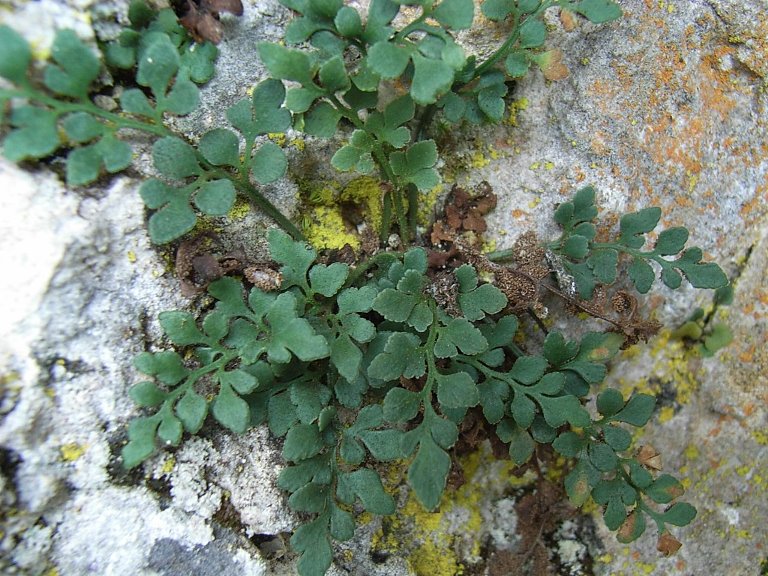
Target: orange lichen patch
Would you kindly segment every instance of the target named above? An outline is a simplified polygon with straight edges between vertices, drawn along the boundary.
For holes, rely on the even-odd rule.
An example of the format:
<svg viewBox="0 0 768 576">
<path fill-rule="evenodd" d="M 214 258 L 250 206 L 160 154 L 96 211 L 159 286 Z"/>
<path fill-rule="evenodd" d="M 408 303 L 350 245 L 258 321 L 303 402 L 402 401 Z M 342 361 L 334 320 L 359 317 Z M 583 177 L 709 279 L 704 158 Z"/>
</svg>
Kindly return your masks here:
<svg viewBox="0 0 768 576">
<path fill-rule="evenodd" d="M 739 361 L 743 363 L 748 363 L 753 362 L 754 358 L 755 348 L 755 344 L 748 346 L 748 349 L 742 352 L 738 355 Z"/>
<path fill-rule="evenodd" d="M 513 210 L 512 211 L 512 216 L 516 219 L 520 219 L 525 217 L 528 216 L 528 212 L 519 209 L 515 209 Z"/>
</svg>

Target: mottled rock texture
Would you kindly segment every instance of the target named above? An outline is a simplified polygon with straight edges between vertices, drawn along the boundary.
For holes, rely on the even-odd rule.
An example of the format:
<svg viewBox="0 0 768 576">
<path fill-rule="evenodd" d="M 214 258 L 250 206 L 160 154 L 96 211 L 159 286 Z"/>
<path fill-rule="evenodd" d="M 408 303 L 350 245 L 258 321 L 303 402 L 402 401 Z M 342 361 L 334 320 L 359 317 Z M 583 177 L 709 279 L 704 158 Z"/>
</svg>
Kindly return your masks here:
<svg viewBox="0 0 768 576">
<path fill-rule="evenodd" d="M 562 48 L 571 76 L 552 84 L 535 71 L 511 90 L 515 115 L 500 128 L 455 132 L 445 138 L 444 173 L 460 182 L 490 181 L 499 197 L 489 236 L 500 249 L 529 227 L 545 236 L 553 233 L 552 208 L 587 182 L 596 186 L 605 217 L 654 204 L 664 208 L 663 226 L 689 226 L 692 241 L 725 268 L 736 284 L 734 303 L 713 312 L 712 321 L 725 321 L 734 333 L 733 343 L 712 358 L 701 358 L 690 344 L 664 333 L 646 347 L 631 348 L 613 367 L 609 382 L 626 392 L 649 389 L 660 395 L 659 410 L 639 442 L 652 444 L 662 453 L 665 470 L 682 475 L 700 517 L 676 534 L 685 544 L 676 557 L 664 559 L 656 552 L 653 530 L 632 546 L 619 545 L 611 534 L 583 519 L 560 527 L 546 544 L 565 574 L 702 574 L 757 575 L 767 557 L 768 405 L 768 356 L 766 350 L 768 227 L 768 6 L 761 0 L 620 1 L 626 17 L 606 26 L 562 20 L 551 11 L 549 46 Z M 167 251 L 152 248 L 145 231 L 145 213 L 136 191 L 149 159 L 143 151 L 135 171 L 84 190 L 66 190 L 53 170 L 31 167 L 27 172 L 0 160 L 0 466 L 0 572 L 12 574 L 163 574 L 261 575 L 294 573 L 293 556 L 285 548 L 286 535 L 296 524 L 274 482 L 280 465 L 279 446 L 261 429 L 237 438 L 211 428 L 176 452 L 153 457 L 141 472 L 126 474 L 115 460 L 133 407 L 125 392 L 137 377 L 131 361 L 136 352 L 163 346 L 156 319 L 160 310 L 195 306 L 180 296 Z M 507 467 L 490 462 L 486 451 L 462 461 L 468 486 L 448 496 L 439 514 L 426 514 L 410 501 L 396 518 L 362 525 L 354 541 L 339 548 L 333 574 L 501 574 L 503 553 L 526 543 L 511 493 L 527 480 L 515 480 Z M 259 39 L 277 40 L 290 15 L 271 0 L 246 2 L 244 17 L 226 20 L 217 78 L 204 90 L 201 110 L 178 125 L 193 138 L 220 121 L 224 110 L 265 74 L 253 48 Z M 44 52 L 55 27 L 75 27 L 84 38 L 93 38 L 85 10 L 97 8 L 96 30 L 109 34 L 111 14 L 124 14 L 124 3 L 55 2 L 13 3 L 0 17 L 22 31 Z M 674 329 L 698 306 L 711 309 L 711 292 L 659 290 L 647 297 L 647 311 Z M 264 219 L 248 218 L 234 223 L 231 242 L 257 254 L 263 242 Z M 302 172 L 322 169 L 336 145 L 309 143 L 306 157 L 292 150 Z M 502 30 L 478 20 L 479 31 L 463 38 L 469 50 L 483 50 Z M 296 185 L 287 180 L 267 190 L 276 203 L 289 213 L 295 209 Z"/>
</svg>

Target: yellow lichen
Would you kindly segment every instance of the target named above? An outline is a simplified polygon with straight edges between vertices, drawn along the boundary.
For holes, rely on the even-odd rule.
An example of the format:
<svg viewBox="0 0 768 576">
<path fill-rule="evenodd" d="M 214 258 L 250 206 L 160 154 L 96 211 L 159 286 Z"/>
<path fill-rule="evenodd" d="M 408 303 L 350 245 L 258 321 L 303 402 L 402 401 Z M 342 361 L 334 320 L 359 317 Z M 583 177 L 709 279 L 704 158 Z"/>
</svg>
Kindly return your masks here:
<svg viewBox="0 0 768 576">
<path fill-rule="evenodd" d="M 523 98 L 514 101 L 508 106 L 509 112 L 508 117 L 506 121 L 507 124 L 514 127 L 518 125 L 518 113 L 528 108 L 529 102 L 527 98 Z"/>
<path fill-rule="evenodd" d="M 757 443 L 764 446 L 768 445 L 768 432 L 761 430 L 754 430 L 751 434 Z"/>
<path fill-rule="evenodd" d="M 251 210 L 251 205 L 245 198 L 238 197 L 230 210 L 227 215 L 230 220 L 241 220 L 246 217 Z"/>
<path fill-rule="evenodd" d="M 486 166 L 491 163 L 488 158 L 484 156 L 482 152 L 475 150 L 477 151 L 473 151 L 470 157 L 470 167 L 476 169 L 481 168 Z"/>
<path fill-rule="evenodd" d="M 170 474 L 175 466 L 175 458 L 171 457 L 169 457 L 163 464 L 162 468 L 161 470 L 163 474 Z"/>
<path fill-rule="evenodd" d="M 137 260 L 137 258 L 136 253 L 132 250 L 128 250 L 127 253 L 127 257 L 129 262 L 134 264 Z"/>
<path fill-rule="evenodd" d="M 658 420 L 662 423 L 666 423 L 672 419 L 674 415 L 674 407 L 670 406 L 663 406 L 659 412 Z"/>
<path fill-rule="evenodd" d="M 340 196 L 341 201 L 351 202 L 363 207 L 368 221 L 376 231 L 381 228 L 382 204 L 381 200 L 382 192 L 379 180 L 368 176 L 363 176 L 350 181 L 344 188 Z"/>
<path fill-rule="evenodd" d="M 286 134 L 281 132 L 276 133 L 268 133 L 267 136 L 269 139 L 282 148 L 286 145 L 287 139 Z"/>
<path fill-rule="evenodd" d="M 503 494 L 511 487 L 527 485 L 534 481 L 535 473 L 530 471 L 521 478 L 513 476 L 515 465 L 510 461 L 499 461 L 490 457 L 490 448 L 485 444 L 481 448 L 458 460 L 466 482 L 454 491 L 447 489 L 436 512 L 426 511 L 414 496 L 410 497 L 403 508 L 394 516 L 383 519 L 381 528 L 374 535 L 372 541 L 373 549 L 394 552 L 406 558 L 414 574 L 421 576 L 452 576 L 463 574 L 467 564 L 481 561 L 481 544 L 479 537 L 483 523 L 481 510 L 491 494 Z M 385 477 L 385 483 L 401 481 L 405 471 L 405 466 L 395 466 L 394 477 L 389 474 Z M 402 538 L 406 532 L 409 538 Z"/>
<path fill-rule="evenodd" d="M 62 445 L 59 449 L 61 454 L 62 460 L 68 462 L 72 462 L 77 460 L 82 457 L 85 452 L 87 447 L 74 442 Z"/>
<path fill-rule="evenodd" d="M 442 184 L 440 184 L 429 191 L 420 195 L 420 199 L 418 211 L 418 220 L 419 224 L 426 226 L 431 222 L 437 201 L 444 188 Z"/>
<path fill-rule="evenodd" d="M 340 207 L 317 206 L 311 209 L 303 223 L 305 236 L 311 245 L 318 249 L 341 249 L 347 244 L 356 249 L 360 244 L 360 240 L 356 235 L 346 231 Z"/>
</svg>

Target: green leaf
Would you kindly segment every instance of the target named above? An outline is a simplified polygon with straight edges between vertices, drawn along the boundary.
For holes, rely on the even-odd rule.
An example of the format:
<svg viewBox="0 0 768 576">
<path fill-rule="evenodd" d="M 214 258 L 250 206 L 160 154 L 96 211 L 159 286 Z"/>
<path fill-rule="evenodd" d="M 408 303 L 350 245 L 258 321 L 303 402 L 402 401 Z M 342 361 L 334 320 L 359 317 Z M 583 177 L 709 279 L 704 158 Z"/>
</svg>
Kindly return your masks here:
<svg viewBox="0 0 768 576">
<path fill-rule="evenodd" d="M 272 331 L 267 350 L 270 361 L 280 363 L 286 363 L 290 361 L 289 351 L 302 361 L 312 361 L 329 356 L 330 350 L 324 337 L 317 334 L 306 319 L 296 317 L 296 301 L 294 295 L 288 292 L 283 292 L 275 300 L 273 305 L 266 316 Z"/>
<path fill-rule="evenodd" d="M 333 553 L 328 532 L 328 519 L 324 514 L 313 521 L 299 526 L 294 533 L 290 540 L 291 547 L 301 555 L 298 564 L 298 573 L 302 576 L 323 576 L 331 565 L 333 558 Z"/>
<path fill-rule="evenodd" d="M 280 437 L 284 436 L 297 420 L 296 409 L 288 392 L 272 395 L 268 404 L 268 423 L 270 430 L 275 436 Z"/>
<path fill-rule="evenodd" d="M 541 46 L 544 42 L 546 38 L 547 32 L 545 24 L 539 19 L 531 17 L 526 19 L 520 27 L 519 32 L 520 42 L 521 48 L 535 48 Z"/>
<path fill-rule="evenodd" d="M 458 426 L 453 422 L 446 418 L 433 418 L 430 422 L 430 426 L 429 426 L 432 437 L 439 446 L 444 449 L 449 449 L 455 444 L 458 439 Z"/>
<path fill-rule="evenodd" d="M 333 364 L 342 376 L 350 382 L 354 382 L 360 373 L 360 368 L 362 360 L 362 353 L 358 347 L 354 344 L 348 335 L 342 334 L 331 344 L 330 359 Z"/>
<path fill-rule="evenodd" d="M 615 452 L 611 447 L 603 443 L 592 443 L 589 447 L 589 455 L 591 463 L 595 466 L 595 468 L 603 472 L 608 472 L 616 469 L 617 459 Z"/>
<path fill-rule="evenodd" d="M 378 474 L 372 470 L 363 468 L 348 474 L 347 478 L 355 494 L 361 501 L 366 511 L 370 512 L 374 514 L 385 515 L 393 514 L 395 511 L 395 502 L 391 495 L 385 492 Z"/>
<path fill-rule="evenodd" d="M 636 212 L 623 215 L 620 220 L 621 241 L 630 240 L 633 235 L 644 234 L 650 232 L 657 226 L 661 216 L 661 209 L 658 207 L 649 207 Z M 643 244 L 639 246 L 631 246 L 634 247 L 639 247 Z"/>
<path fill-rule="evenodd" d="M 509 387 L 506 383 L 499 380 L 491 379 L 483 382 L 477 385 L 481 404 L 483 408 L 483 413 L 486 419 L 489 423 L 494 424 L 498 423 L 504 415 L 505 411 L 505 401 L 509 395 Z"/>
<path fill-rule="evenodd" d="M 609 388 L 599 393 L 596 402 L 598 411 L 604 416 L 612 416 L 618 413 L 624 406 L 624 400 L 622 394 L 617 390 Z"/>
<path fill-rule="evenodd" d="M 312 424 L 296 424 L 288 430 L 283 447 L 283 456 L 286 460 L 293 461 L 298 461 L 307 459 L 319 453 L 323 448 L 323 443 L 317 426 Z"/>
<path fill-rule="evenodd" d="M 136 88 L 132 88 L 124 91 L 120 97 L 120 102 L 122 109 L 126 112 L 151 118 L 155 114 L 155 110 L 147 98 L 141 90 Z"/>
<path fill-rule="evenodd" d="M 204 398 L 190 388 L 177 403 L 175 408 L 176 414 L 183 424 L 185 429 L 192 434 L 196 434 L 202 426 L 208 412 L 208 405 Z"/>
<path fill-rule="evenodd" d="M 589 413 L 582 407 L 577 397 L 570 395 L 566 395 L 553 398 L 542 396 L 538 396 L 537 398 L 542 410 L 545 421 L 551 427 L 556 428 L 567 422 L 576 427 L 584 427 L 590 424 L 590 420 Z"/>
<path fill-rule="evenodd" d="M 198 149 L 205 159 L 212 164 L 216 166 L 226 165 L 236 167 L 239 165 L 239 140 L 236 134 L 229 130 L 221 128 L 216 128 L 205 133 L 200 140 L 198 145 Z"/>
<path fill-rule="evenodd" d="M 676 271 L 672 268 L 664 267 L 662 270 L 661 278 L 664 284 L 668 287 L 672 289 L 676 289 L 680 287 L 682 283 L 682 276 Z"/>
<path fill-rule="evenodd" d="M 252 156 L 250 165 L 253 176 L 260 184 L 266 184 L 274 182 L 284 176 L 287 169 L 287 159 L 283 150 L 276 144 L 272 142 L 264 142 Z"/>
<path fill-rule="evenodd" d="M 587 264 L 593 271 L 595 277 L 601 284 L 611 284 L 616 280 L 617 274 L 618 257 L 619 257 L 618 251 L 611 249 L 601 249 L 592 252 L 587 260 Z"/>
<path fill-rule="evenodd" d="M 628 423 L 637 427 L 642 427 L 648 422 L 654 410 L 656 402 L 656 398 L 650 395 L 644 394 L 636 394 L 629 400 L 623 409 L 614 415 L 612 419 Z"/>
<path fill-rule="evenodd" d="M 488 343 L 480 331 L 464 318 L 454 318 L 446 326 L 438 331 L 438 337 L 435 344 L 434 353 L 437 358 L 446 358 L 455 357 L 458 353 L 457 348 L 461 350 L 463 354 L 472 355 L 478 354 L 484 351 L 488 348 Z"/>
<path fill-rule="evenodd" d="M 45 68 L 43 76 L 46 86 L 58 94 L 75 98 L 83 99 L 87 98 L 90 85 L 98 76 L 101 66 L 99 61 L 93 53 L 77 36 L 73 30 L 59 30 L 56 35 L 51 50 L 52 59 L 59 65 L 49 65 Z"/>
<path fill-rule="evenodd" d="M 662 231 L 659 235 L 654 248 L 655 252 L 661 255 L 674 255 L 682 251 L 689 237 L 689 233 L 687 229 L 683 227 L 674 227 Z"/>
<path fill-rule="evenodd" d="M 553 448 L 559 453 L 566 457 L 571 458 L 576 457 L 586 445 L 585 439 L 581 436 L 570 430 L 559 435 L 552 444 Z"/>
<path fill-rule="evenodd" d="M 562 334 L 558 332 L 550 332 L 545 339 L 543 349 L 543 355 L 552 366 L 561 366 L 574 358 L 579 350 L 579 344 L 574 341 L 566 341 Z"/>
<path fill-rule="evenodd" d="M 214 63 L 218 55 L 218 49 L 213 43 L 209 42 L 203 43 L 195 43 L 188 46 L 181 56 L 181 67 L 187 70 L 192 81 L 198 84 L 202 84 L 208 82 L 213 76 L 215 72 L 215 68 Z"/>
<path fill-rule="evenodd" d="M 329 60 L 322 65 L 319 71 L 319 78 L 324 88 L 330 92 L 345 91 L 351 86 L 342 57 L 338 56 Z"/>
<path fill-rule="evenodd" d="M 298 82 L 307 85 L 311 84 L 312 80 L 312 68 L 309 56 L 303 51 L 287 48 L 278 44 L 261 42 L 258 46 L 259 55 L 273 78 L 281 80 L 289 80 Z"/>
<path fill-rule="evenodd" d="M 340 509 L 336 506 L 332 506 L 331 511 L 330 533 L 336 540 L 343 541 L 350 540 L 354 535 L 355 522 L 353 517 L 350 513 Z"/>
<path fill-rule="evenodd" d="M 231 180 L 227 179 L 220 179 L 207 182 L 201 186 L 195 194 L 194 199 L 195 204 L 200 211 L 208 215 L 215 216 L 224 216 L 229 212 L 234 204 L 236 197 L 236 192 Z"/>
<path fill-rule="evenodd" d="M 372 431 L 368 430 L 360 433 L 359 437 L 376 460 L 384 462 L 400 459 L 404 457 L 401 447 L 401 442 L 403 433 L 399 430 L 386 430 Z"/>
<path fill-rule="evenodd" d="M 355 169 L 363 154 L 363 151 L 353 146 L 347 145 L 340 148 L 333 156 L 331 160 L 331 163 L 334 168 L 342 172 L 355 170 Z"/>
<path fill-rule="evenodd" d="M 310 285 L 313 291 L 327 297 L 331 297 L 335 295 L 345 282 L 348 276 L 349 268 L 347 264 L 337 262 L 329 265 L 317 264 L 310 269 L 309 274 Z"/>
<path fill-rule="evenodd" d="M 68 184 L 74 186 L 80 186 L 92 182 L 98 178 L 101 165 L 101 158 L 97 148 L 92 145 L 72 150 L 67 156 L 66 179 Z"/>
<path fill-rule="evenodd" d="M 443 408 L 459 408 L 476 406 L 479 402 L 479 394 L 477 387 L 469 374 L 465 372 L 458 372 L 458 373 L 447 375 L 438 374 L 436 377 L 438 387 L 437 392 L 438 400 Z"/>
<path fill-rule="evenodd" d="M 509 454 L 512 460 L 518 465 L 523 465 L 530 459 L 534 452 L 535 448 L 535 443 L 528 432 L 520 428 L 516 428 L 509 441 Z"/>
<path fill-rule="evenodd" d="M 138 405 L 144 407 L 154 407 L 163 403 L 166 399 L 168 394 L 160 389 L 153 383 L 148 381 L 144 381 L 135 385 L 130 388 L 128 393 L 132 400 Z"/>
<path fill-rule="evenodd" d="M 720 267 L 714 263 L 683 263 L 680 259 L 675 263 L 679 269 L 685 276 L 688 281 L 693 287 L 703 289 L 715 289 L 725 287 L 728 283 L 728 278 Z"/>
<path fill-rule="evenodd" d="M 225 371 L 221 371 L 217 374 L 222 385 L 233 388 L 239 395 L 243 395 L 248 394 L 254 390 L 258 385 L 257 379 L 251 374 L 241 369 L 234 369 L 236 370 Z"/>
<path fill-rule="evenodd" d="M 199 104 L 199 90 L 195 84 L 186 78 L 187 73 L 185 71 L 183 75 L 180 73 L 175 80 L 173 86 L 163 104 L 162 108 L 166 111 L 176 115 L 184 115 L 188 114 L 197 108 Z"/>
<path fill-rule="evenodd" d="M 418 499 L 427 510 L 431 511 L 438 507 L 445 485 L 450 466 L 450 456 L 443 450 L 428 436 L 422 436 L 418 451 L 408 470 L 408 480 Z"/>
<path fill-rule="evenodd" d="M 14 83 L 21 83 L 25 80 L 27 71 L 31 60 L 31 52 L 28 43 L 24 38 L 11 28 L 6 25 L 0 25 L 0 75 Z"/>
<path fill-rule="evenodd" d="M 376 74 L 385 79 L 392 79 L 400 77 L 403 73 L 411 57 L 411 51 L 405 47 L 386 41 L 381 41 L 372 45 L 368 51 L 367 60 L 369 66 Z"/>
<path fill-rule="evenodd" d="M 569 499 L 573 505 L 580 507 L 586 502 L 590 495 L 592 490 L 591 486 L 594 481 L 593 479 L 596 475 L 596 471 L 591 471 L 587 464 L 586 465 L 581 459 L 571 472 L 565 477 L 564 484 Z"/>
<path fill-rule="evenodd" d="M 78 112 L 68 115 L 63 119 L 62 124 L 68 139 L 76 143 L 82 143 L 90 141 L 104 133 L 104 125 L 97 120 L 90 114 L 83 112 Z"/>
<path fill-rule="evenodd" d="M 655 502 L 662 504 L 666 504 L 683 495 L 685 491 L 682 485 L 677 479 L 672 476 L 667 474 L 663 474 L 656 479 L 644 492 Z"/>
<path fill-rule="evenodd" d="M 569 8 L 581 14 L 594 23 L 603 23 L 618 19 L 622 16 L 622 11 L 618 4 L 610 0 L 582 0 L 574 5 L 569 6 Z"/>
<path fill-rule="evenodd" d="M 481 10 L 484 16 L 490 20 L 498 22 L 504 20 L 510 13 L 514 11 L 514 3 L 510 0 L 484 0 L 481 5 Z"/>
<path fill-rule="evenodd" d="M 164 384 L 174 386 L 183 380 L 189 374 L 189 370 L 184 366 L 184 362 L 178 354 L 170 349 L 157 353 L 143 352 L 135 357 L 133 361 L 134 365 L 141 372 L 154 376 Z"/>
<path fill-rule="evenodd" d="M 373 309 L 382 315 L 386 319 L 395 322 L 405 322 L 408 318 L 419 300 L 419 296 L 399 291 L 399 290 L 388 288 L 379 293 L 373 303 Z M 414 272 L 415 275 L 420 277 L 420 273 Z"/>
<path fill-rule="evenodd" d="M 160 421 L 155 417 L 150 418 L 138 418 L 134 420 L 129 424 L 128 431 L 129 442 L 122 448 L 121 453 L 123 464 L 127 469 L 133 468 L 149 457 L 155 450 L 155 435 Z"/>
<path fill-rule="evenodd" d="M 180 443 L 183 431 L 182 423 L 174 416 L 169 411 L 163 418 L 157 431 L 158 438 L 163 442 L 170 445 L 176 446 Z"/>
<path fill-rule="evenodd" d="M 567 256 L 574 259 L 580 259 L 585 257 L 589 252 L 589 240 L 583 236 L 577 235 L 569 236 L 562 247 L 562 253 Z"/>
<path fill-rule="evenodd" d="M 363 32 L 362 22 L 359 14 L 356 9 L 350 6 L 343 6 L 336 14 L 334 18 L 334 23 L 340 35 L 346 37 L 357 37 Z"/>
<path fill-rule="evenodd" d="M 627 544 L 639 538 L 644 532 L 646 528 L 645 520 L 643 514 L 638 510 L 633 510 L 628 516 L 617 532 L 617 540 L 622 543 Z"/>
<path fill-rule="evenodd" d="M 299 512 L 315 513 L 319 513 L 323 511 L 327 503 L 327 499 L 330 491 L 330 486 L 312 483 L 308 483 L 297 490 L 291 495 L 288 501 L 291 508 Z"/>
<path fill-rule="evenodd" d="M 323 101 L 316 104 L 306 113 L 305 117 L 304 132 L 311 135 L 324 138 L 329 138 L 335 135 L 338 123 L 341 117 L 341 113 L 331 104 Z"/>
<path fill-rule="evenodd" d="M 702 349 L 703 356 L 712 356 L 716 352 L 725 347 L 733 341 L 734 337 L 733 333 L 727 325 L 722 323 L 717 323 L 712 326 L 712 332 L 704 338 Z"/>
<path fill-rule="evenodd" d="M 385 396 L 383 405 L 384 417 L 388 422 L 405 422 L 414 418 L 418 412 L 421 405 L 421 398 L 417 393 L 409 391 L 399 387 L 393 387 Z"/>
<path fill-rule="evenodd" d="M 374 300 L 377 294 L 377 290 L 372 286 L 364 286 L 360 288 L 353 287 L 345 289 L 337 295 L 338 314 L 343 315 L 357 312 L 362 313 L 370 311 L 372 308 Z"/>
<path fill-rule="evenodd" d="M 488 314 L 494 314 L 499 312 L 507 305 L 507 298 L 499 289 L 490 284 L 483 284 L 472 290 L 466 291 L 463 289 L 460 280 L 460 293 L 458 299 L 459 305 L 465 318 L 471 321 L 475 321 L 483 319 Z M 457 279 L 459 276 L 457 269 Z"/>
<path fill-rule="evenodd" d="M 385 381 L 392 381 L 397 379 L 401 376 L 408 378 L 416 378 L 422 376 L 426 370 L 424 350 L 418 337 L 409 333 L 396 332 L 391 335 L 387 341 L 384 351 L 373 359 L 368 368 L 368 375 L 373 378 Z"/>
<path fill-rule="evenodd" d="M 635 256 L 632 262 L 628 269 L 628 274 L 638 292 L 644 294 L 649 291 L 655 279 L 655 274 L 653 268 L 644 260 L 640 257 Z"/>
<path fill-rule="evenodd" d="M 417 53 L 413 53 L 412 58 L 414 66 L 414 74 L 410 93 L 412 98 L 417 104 L 426 105 L 436 102 L 440 96 L 448 91 L 453 83 L 455 74 L 453 68 L 441 60 L 426 58 Z"/>
<path fill-rule="evenodd" d="M 271 257 L 277 262 L 284 265 L 281 271 L 283 275 L 283 290 L 293 285 L 303 285 L 306 281 L 306 274 L 309 267 L 316 258 L 317 253 L 305 243 L 295 241 L 284 231 L 277 229 L 271 229 L 268 234 L 268 238 Z"/>
<path fill-rule="evenodd" d="M 662 516 L 664 522 L 677 526 L 685 526 L 689 524 L 693 521 L 697 514 L 696 508 L 687 503 L 681 502 L 673 504 Z"/>
<path fill-rule="evenodd" d="M 307 424 L 311 423 L 317 420 L 320 414 L 327 403 L 330 395 L 326 387 L 320 386 L 315 382 L 311 382 L 300 380 L 296 380 L 290 386 L 289 391 L 292 403 L 296 406 L 295 412 L 301 422 Z"/>
<path fill-rule="evenodd" d="M 189 176 L 195 175 L 200 173 L 200 168 L 197 161 L 194 149 L 188 144 L 179 138 L 173 137 L 163 137 L 155 142 L 152 148 L 153 159 L 155 167 L 161 174 L 173 179 L 183 179 Z"/>
<path fill-rule="evenodd" d="M 248 404 L 236 394 L 232 391 L 233 390 L 222 381 L 222 387 L 213 404 L 212 409 L 212 413 L 216 420 L 225 427 L 236 433 L 243 433 L 247 428 L 250 422 L 250 410 Z"/>
<path fill-rule="evenodd" d="M 517 358 L 508 375 L 523 384 L 530 385 L 541 379 L 548 365 L 547 361 L 543 358 L 539 356 L 525 356 Z"/>
<path fill-rule="evenodd" d="M 166 311 L 160 313 L 158 317 L 164 332 L 173 343 L 182 346 L 201 343 L 207 343 L 208 339 L 197 327 L 194 316 L 190 313 L 182 311 Z"/>
<path fill-rule="evenodd" d="M 140 85 L 149 87 L 160 102 L 165 96 L 168 85 L 179 69 L 180 58 L 177 50 L 167 35 L 158 33 L 151 36 L 151 40 L 148 44 L 144 45 L 139 57 L 136 80 Z"/>
<path fill-rule="evenodd" d="M 138 191 L 147 206 L 152 209 L 160 209 L 149 218 L 149 233 L 153 242 L 161 244 L 174 240 L 192 229 L 197 221 L 195 214 L 189 205 L 190 189 L 175 189 L 156 179 L 151 179 L 144 182 Z"/>
<path fill-rule="evenodd" d="M 474 17 L 474 4 L 473 0 L 443 0 L 432 13 L 432 16 L 438 20 L 443 26 L 450 29 L 459 30 L 470 28 Z"/>
<path fill-rule="evenodd" d="M 533 402 L 524 394 L 516 390 L 510 408 L 514 419 L 521 428 L 529 428 L 534 420 L 536 408 Z"/>
<path fill-rule="evenodd" d="M 42 158 L 52 153 L 59 147 L 60 139 L 56 123 L 58 117 L 52 112 L 45 109 L 28 106 L 15 107 L 10 116 L 10 124 L 17 128 L 9 133 L 5 138 L 3 145 L 3 152 L 6 158 L 14 162 L 18 162 L 28 158 Z"/>
</svg>

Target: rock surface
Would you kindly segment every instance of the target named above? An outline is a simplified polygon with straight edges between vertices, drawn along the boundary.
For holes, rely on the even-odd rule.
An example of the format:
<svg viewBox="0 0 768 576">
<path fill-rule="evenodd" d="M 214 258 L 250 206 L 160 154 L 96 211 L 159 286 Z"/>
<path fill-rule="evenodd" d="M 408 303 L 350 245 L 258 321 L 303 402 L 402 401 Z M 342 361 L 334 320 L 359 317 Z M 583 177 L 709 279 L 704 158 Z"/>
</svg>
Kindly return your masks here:
<svg viewBox="0 0 768 576">
<path fill-rule="evenodd" d="M 701 358 L 690 344 L 664 333 L 646 347 L 631 348 L 612 369 L 611 383 L 624 391 L 650 390 L 660 394 L 659 411 L 641 440 L 662 452 L 665 469 L 687 478 L 688 498 L 700 509 L 697 521 L 676 533 L 685 545 L 674 558 L 659 558 L 653 529 L 631 547 L 618 544 L 610 533 L 583 519 L 561 526 L 549 547 L 563 574 L 759 574 L 766 558 L 768 503 L 768 356 L 766 350 L 768 227 L 768 7 L 759 0 L 691 0 L 687 2 L 625 0 L 623 20 L 601 27 L 578 21 L 573 31 L 551 11 L 549 45 L 563 49 L 570 77 L 550 84 L 535 71 L 513 89 L 516 116 L 499 129 L 464 132 L 444 158 L 444 170 L 460 182 L 490 181 L 499 197 L 489 235 L 500 249 L 531 226 L 543 236 L 553 233 L 552 208 L 587 182 L 596 186 L 605 216 L 650 205 L 662 206 L 665 226 L 687 225 L 692 241 L 727 270 L 736 285 L 734 304 L 714 310 L 711 322 L 726 321 L 734 334 L 733 343 L 712 358 Z M 166 257 L 148 242 L 138 178 L 123 176 L 85 190 L 66 190 L 54 173 L 41 168 L 28 173 L 0 159 L 0 440 L 0 572 L 76 576 L 83 574 L 250 575 L 294 573 L 294 559 L 284 543 L 296 522 L 275 485 L 281 449 L 261 428 L 238 438 L 210 428 L 175 452 L 156 455 L 140 473 L 123 473 L 116 459 L 133 407 L 125 392 L 137 378 L 131 359 L 140 351 L 163 346 L 156 315 L 162 310 L 187 307 Z M 511 494 L 522 483 L 505 467 L 479 452 L 463 461 L 465 475 L 473 481 L 447 499 L 438 514 L 428 514 L 403 498 L 401 514 L 360 526 L 355 540 L 340 547 L 331 574 L 471 574 L 501 570 L 501 551 L 519 548 L 525 533 Z M 226 21 L 217 78 L 203 91 L 203 108 L 178 126 L 193 137 L 222 120 L 222 112 L 264 74 L 253 49 L 257 40 L 277 40 L 289 17 L 286 10 L 273 0 L 246 3 L 244 17 Z M 83 12 L 96 3 L 49 1 L 19 4 L 0 17 L 35 40 L 43 53 L 55 27 L 75 27 L 85 39 L 93 36 Z M 670 327 L 680 326 L 696 306 L 712 309 L 711 292 L 657 290 L 647 300 L 648 310 Z M 256 254 L 267 222 L 257 217 L 236 222 L 236 238 Z M 295 209 L 296 184 L 286 181 L 268 191 L 277 204 L 289 213 Z M 310 153 L 322 165 L 334 148 L 321 142 Z M 125 10 L 124 3 L 97 3 L 101 15 Z"/>
</svg>

